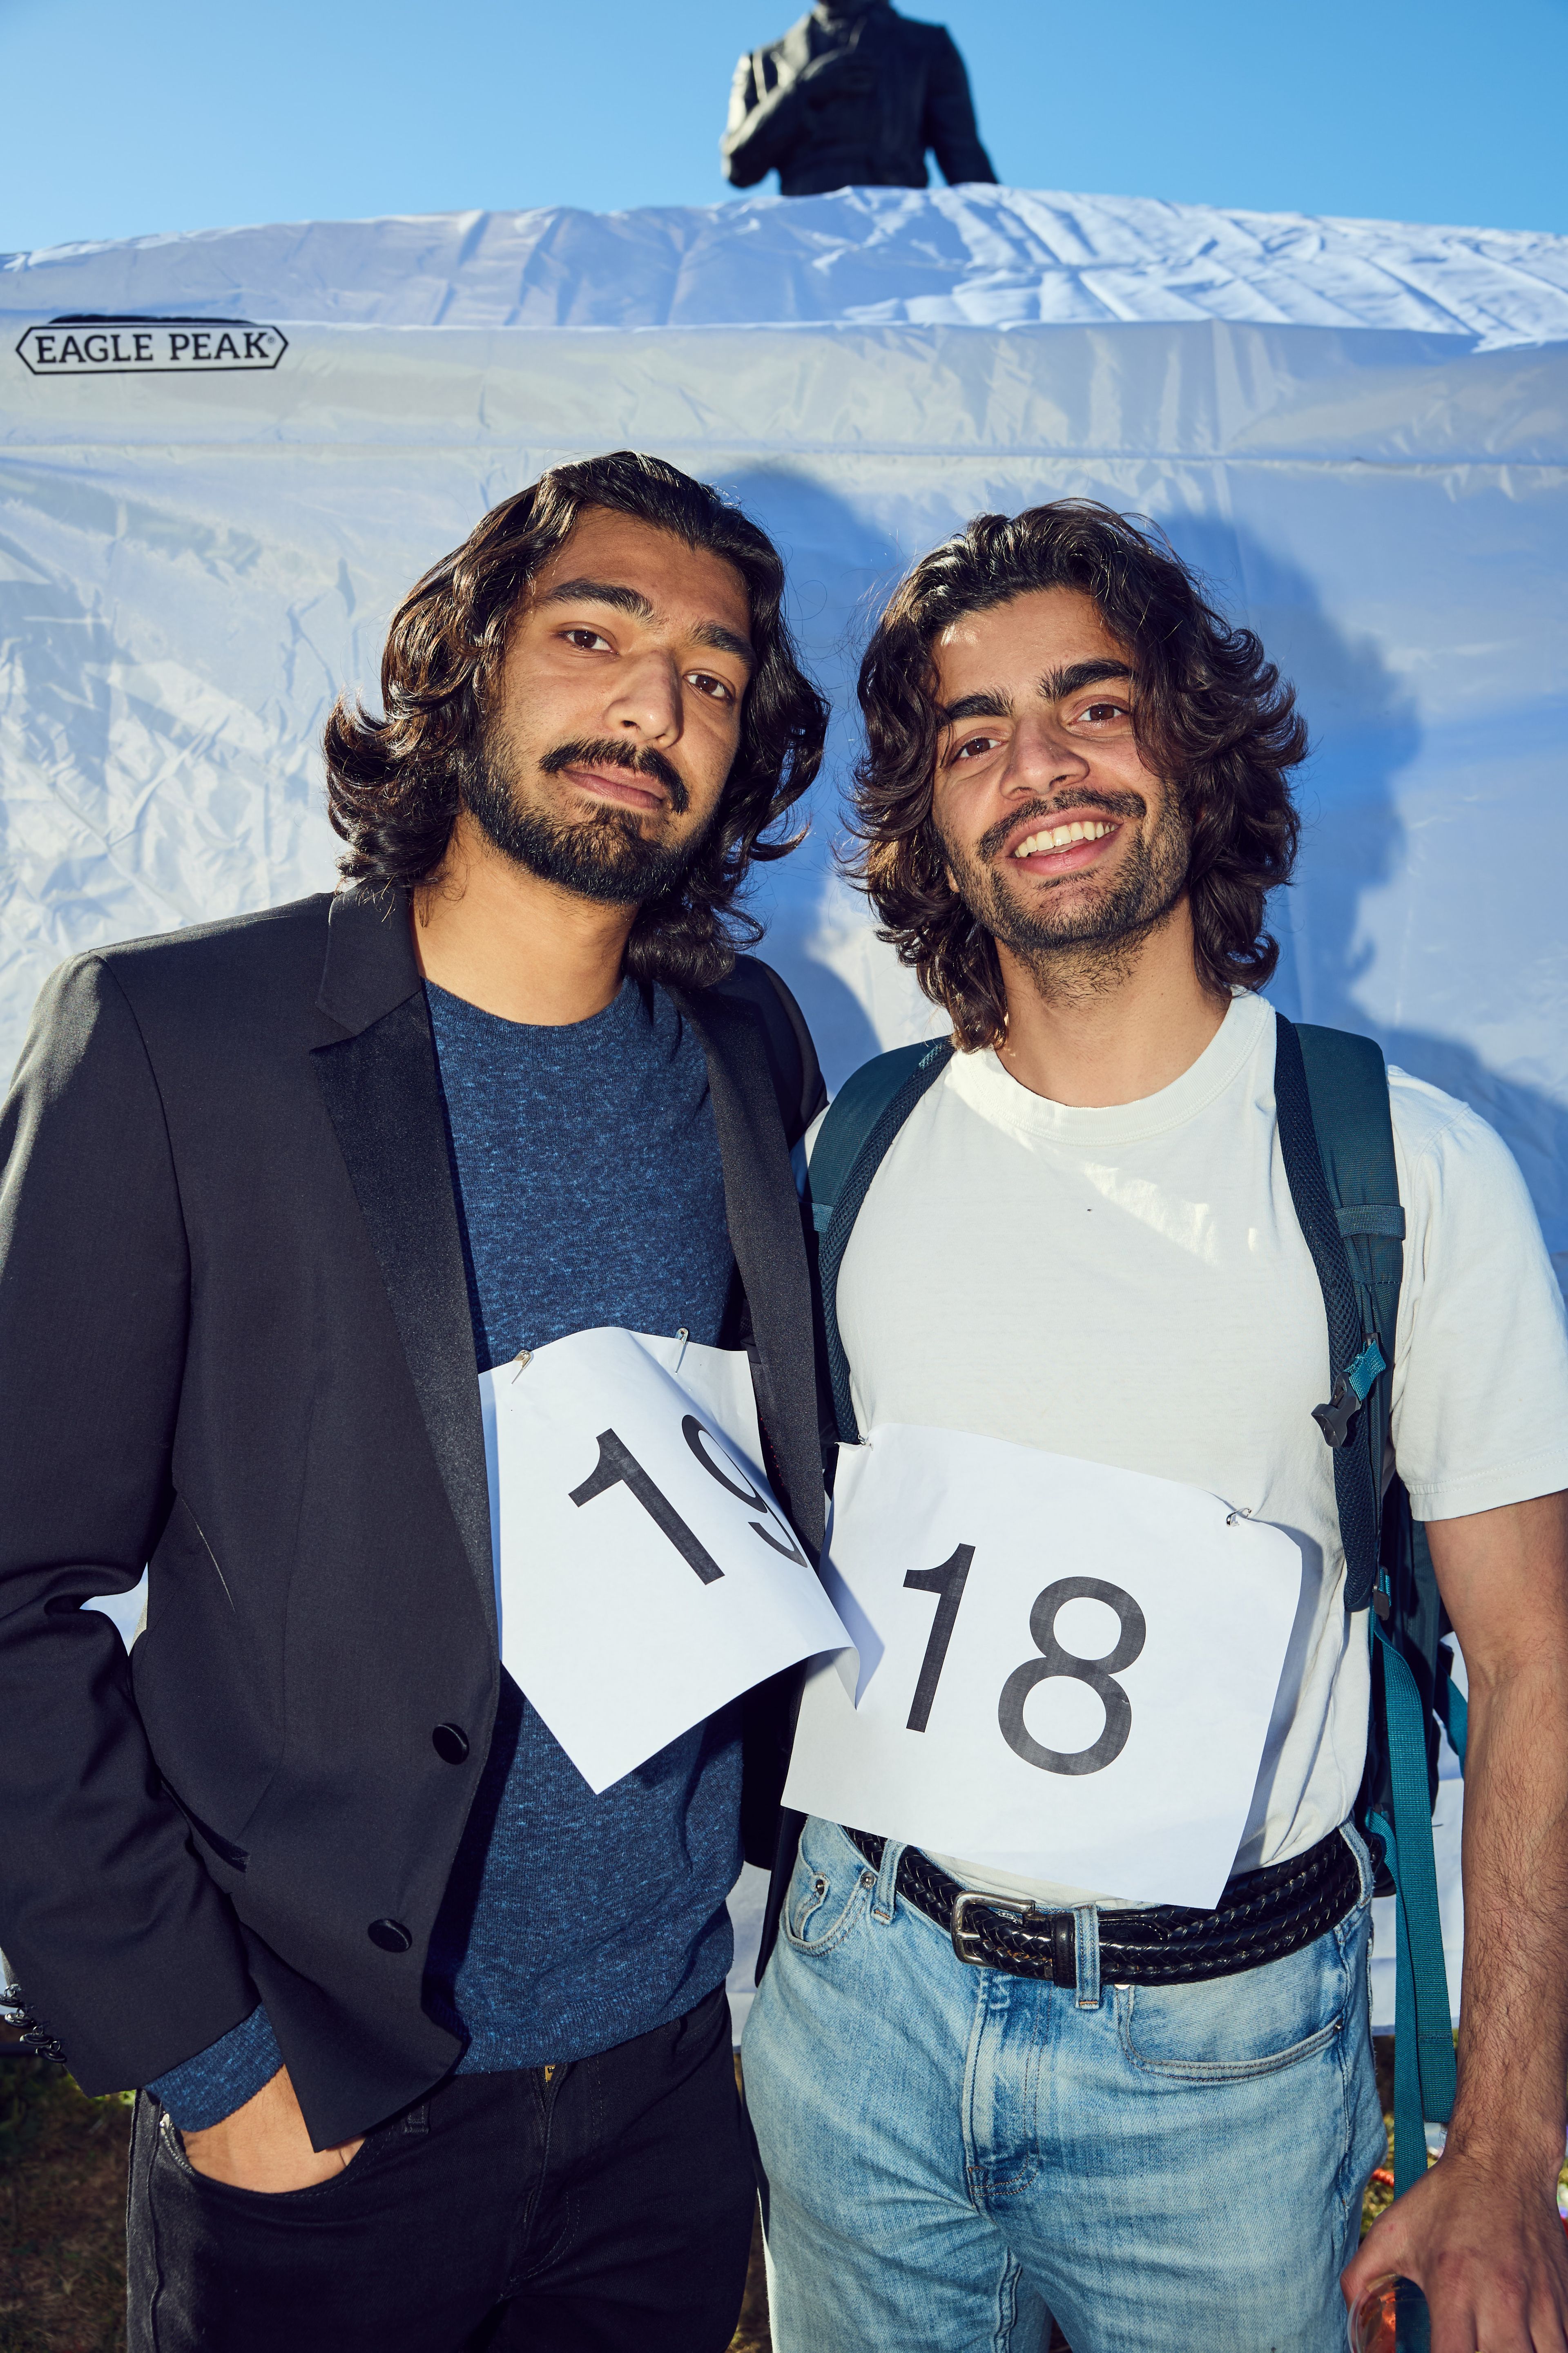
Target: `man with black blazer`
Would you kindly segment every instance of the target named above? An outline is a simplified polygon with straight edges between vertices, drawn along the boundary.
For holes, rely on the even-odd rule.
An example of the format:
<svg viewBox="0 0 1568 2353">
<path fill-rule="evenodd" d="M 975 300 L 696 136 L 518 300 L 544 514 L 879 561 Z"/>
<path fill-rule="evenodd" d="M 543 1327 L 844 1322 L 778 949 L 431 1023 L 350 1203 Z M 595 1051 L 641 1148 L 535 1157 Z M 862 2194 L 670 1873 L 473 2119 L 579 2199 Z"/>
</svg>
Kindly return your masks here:
<svg viewBox="0 0 1568 2353">
<path fill-rule="evenodd" d="M 5 1813 L 0 1932 L 35 2027 L 89 2092 L 138 2085 L 129 2223 L 132 2348 L 436 2353 L 469 2345 L 697 2353 L 726 2344 L 741 2301 L 752 2204 L 722 1993 L 731 1945 L 723 1900 L 742 1855 L 774 1860 L 789 1678 L 721 1711 L 597 1798 L 500 1667 L 479 1373 L 569 1332 L 615 1324 L 749 1351 L 770 1476 L 813 1559 L 824 1516 L 808 1277 L 791 1152 L 825 1098 L 807 1032 L 782 983 L 736 949 L 736 893 L 819 765 L 826 712 L 790 648 L 776 552 L 740 512 L 668 466 L 625 454 L 558 469 L 496 510 L 409 594 L 388 635 L 380 719 L 340 702 L 326 733 L 330 796 L 348 888 L 263 914 L 75 958 L 46 987 L 4 1116 L 0 1228 L 0 1762 Z M 89 1597 L 132 1589 L 149 1564 L 148 1617 L 129 1657 Z"/>
</svg>

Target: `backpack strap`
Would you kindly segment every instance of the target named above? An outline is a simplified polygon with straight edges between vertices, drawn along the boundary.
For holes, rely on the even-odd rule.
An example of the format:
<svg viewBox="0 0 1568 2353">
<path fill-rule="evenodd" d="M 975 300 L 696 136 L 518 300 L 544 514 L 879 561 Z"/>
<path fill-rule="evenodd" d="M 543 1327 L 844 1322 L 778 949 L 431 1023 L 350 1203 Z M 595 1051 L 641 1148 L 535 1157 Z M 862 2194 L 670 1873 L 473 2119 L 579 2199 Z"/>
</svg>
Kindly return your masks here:
<svg viewBox="0 0 1568 2353">
<path fill-rule="evenodd" d="M 1345 1607 L 1352 1614 L 1372 1604 L 1379 1588 L 1378 1556 L 1392 1363 L 1403 1265 L 1404 1210 L 1399 1201 L 1385 1066 L 1376 1041 L 1333 1029 L 1294 1025 L 1277 1013 L 1276 1092 L 1279 1140 L 1292 1200 L 1319 1278 L 1329 1327 L 1331 1394 L 1313 1414 L 1334 1453 L 1335 1493 L 1347 1568 Z"/>
<path fill-rule="evenodd" d="M 1373 1609 L 1373 1745 L 1376 1797 L 1366 1816 L 1392 1873 L 1396 1901 L 1394 2173 L 1397 2195 L 1426 2170 L 1424 2120 L 1447 2122 L 1455 2092 L 1454 2053 L 1432 1835 L 1426 1707 L 1405 1651 L 1418 1630 L 1405 1622 L 1411 1600 L 1409 1577 L 1393 1583 L 1384 1562 L 1383 1479 L 1406 1219 L 1399 1202 L 1385 1064 L 1375 1041 L 1337 1030 L 1290 1023 L 1277 1014 L 1276 1092 L 1280 1144 L 1292 1198 L 1321 1282 L 1329 1328 L 1331 1397 L 1313 1415 L 1334 1453 L 1336 1499 L 1347 1565 L 1346 1611 Z M 1398 1488 L 1391 1493 L 1392 1535 L 1407 1547 L 1421 1542 Z"/>
<path fill-rule="evenodd" d="M 831 1387 L 839 1443 L 860 1443 L 852 1399 L 850 1372 L 841 1340 L 837 1312 L 837 1282 L 844 1253 L 869 1186 L 887 1152 L 912 1110 L 950 1061 L 953 1050 L 951 1039 L 898 1049 L 876 1058 L 855 1072 L 835 1098 L 819 1127 L 810 1156 L 807 1183 L 814 1227 L 818 1239 L 818 1280 Z"/>
</svg>

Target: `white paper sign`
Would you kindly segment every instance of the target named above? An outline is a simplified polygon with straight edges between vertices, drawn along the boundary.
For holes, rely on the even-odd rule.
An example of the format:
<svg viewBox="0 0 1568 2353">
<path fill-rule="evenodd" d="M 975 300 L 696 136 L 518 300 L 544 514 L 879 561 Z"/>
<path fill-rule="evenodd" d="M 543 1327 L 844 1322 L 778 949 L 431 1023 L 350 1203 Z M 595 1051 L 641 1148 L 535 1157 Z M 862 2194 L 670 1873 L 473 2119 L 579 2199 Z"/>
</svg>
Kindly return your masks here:
<svg viewBox="0 0 1568 2353">
<path fill-rule="evenodd" d="M 616 1328 L 574 1334 L 481 1376 L 502 1662 L 591 1786 L 598 1793 L 742 1692 L 804 1657 L 841 1646 L 847 1638 L 764 1480 L 754 1401 L 746 1356 Z"/>
<path fill-rule="evenodd" d="M 1178 1483 L 953 1431 L 889 1425 L 838 1456 L 826 1581 L 858 1652 L 819 1663 L 805 1685 L 784 1804 L 1005 1872 L 1146 1902 L 1211 1907 L 1230 1872 L 1247 1818 L 1302 1587 L 1302 1552 L 1283 1530 L 1246 1519 L 1211 1493 Z"/>
</svg>

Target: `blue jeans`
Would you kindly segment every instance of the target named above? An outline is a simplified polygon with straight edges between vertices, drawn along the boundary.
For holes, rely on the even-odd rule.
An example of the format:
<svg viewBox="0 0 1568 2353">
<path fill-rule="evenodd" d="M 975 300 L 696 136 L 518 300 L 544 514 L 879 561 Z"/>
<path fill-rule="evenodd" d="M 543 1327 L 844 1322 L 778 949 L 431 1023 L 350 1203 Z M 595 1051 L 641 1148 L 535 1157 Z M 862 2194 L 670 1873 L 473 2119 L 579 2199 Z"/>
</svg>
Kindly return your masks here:
<svg viewBox="0 0 1568 2353">
<path fill-rule="evenodd" d="M 1346 2322 L 1337 2278 L 1357 2245 L 1363 2188 L 1385 2147 L 1372 2055 L 1368 1999 L 1370 1872 L 1363 1844 L 1345 1830 L 1362 1866 L 1362 1900 L 1339 1926 L 1291 1957 L 1212 1982 L 1166 1989 L 1100 1986 L 1093 1911 L 1079 1919 L 1079 1981 L 1075 1990 L 960 1963 L 944 1932 L 893 1894 L 900 1847 L 889 1841 L 879 1876 L 835 1825 L 813 1819 L 805 1830 L 777 1945 L 748 2022 L 743 2049 L 745 2089 L 763 2174 L 774 2348 L 792 2353 L 1039 2353 L 1054 2314 L 1076 2353 L 1343 2353 Z"/>
</svg>

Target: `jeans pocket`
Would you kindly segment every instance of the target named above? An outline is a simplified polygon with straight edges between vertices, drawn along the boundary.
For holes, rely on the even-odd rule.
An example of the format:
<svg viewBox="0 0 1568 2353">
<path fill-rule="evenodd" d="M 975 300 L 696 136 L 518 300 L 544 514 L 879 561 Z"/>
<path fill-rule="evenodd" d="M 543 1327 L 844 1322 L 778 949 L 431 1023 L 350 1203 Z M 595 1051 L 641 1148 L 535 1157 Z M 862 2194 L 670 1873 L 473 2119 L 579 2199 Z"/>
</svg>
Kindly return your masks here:
<svg viewBox="0 0 1568 2353">
<path fill-rule="evenodd" d="M 1239 2081 L 1284 2070 L 1327 2048 L 1340 2036 L 1351 2004 L 1351 1968 L 1340 1939 L 1331 1929 L 1295 1955 L 1193 1986 L 1118 1988 L 1119 2033 L 1125 2058 L 1142 2072 L 1196 2082 Z"/>
<path fill-rule="evenodd" d="M 820 1957 L 842 1944 L 864 1912 L 877 1874 L 856 1859 L 848 1864 L 809 1862 L 803 1852 L 793 1873 L 783 1915 L 783 1927 L 789 1946 L 802 1954 Z"/>
<path fill-rule="evenodd" d="M 261 2202 L 268 2206 L 289 2205 L 331 2196 L 342 2185 L 371 2169 L 389 2136 L 384 2128 L 369 2133 L 348 2164 L 319 2182 L 286 2191 L 259 2191 L 226 2182 L 202 2172 L 192 2164 L 181 2134 L 165 2110 L 159 2114 L 157 2147 L 178 2173 L 199 2190 L 223 2198 Z"/>
</svg>

